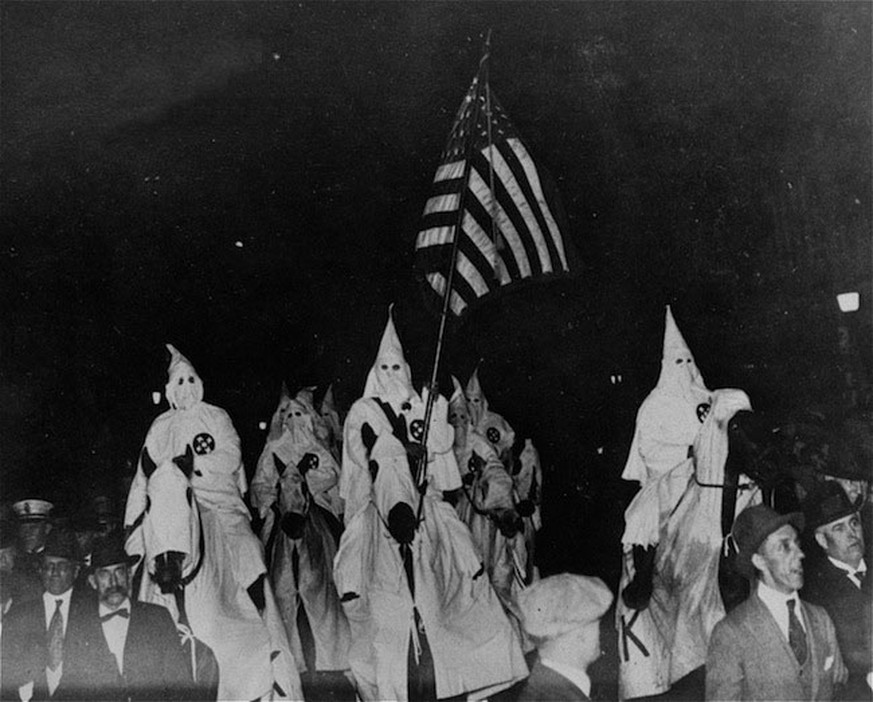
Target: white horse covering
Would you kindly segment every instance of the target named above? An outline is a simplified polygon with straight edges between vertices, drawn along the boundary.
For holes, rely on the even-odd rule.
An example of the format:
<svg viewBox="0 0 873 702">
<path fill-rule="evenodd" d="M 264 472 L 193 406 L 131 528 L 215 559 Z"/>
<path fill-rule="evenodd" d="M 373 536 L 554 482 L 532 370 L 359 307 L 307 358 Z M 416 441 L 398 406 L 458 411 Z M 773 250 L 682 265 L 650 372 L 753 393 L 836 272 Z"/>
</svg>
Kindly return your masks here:
<svg viewBox="0 0 873 702">
<path fill-rule="evenodd" d="M 184 589 L 185 609 L 193 634 L 213 650 L 220 668 L 218 695 L 219 700 L 289 699 L 303 700 L 299 676 L 268 581 L 264 582 L 266 607 L 262 615 L 257 611 L 244 586 L 235 575 L 235 564 L 222 536 L 222 525 L 213 511 L 198 509 L 198 499 L 193 497 L 188 480 L 170 459 L 162 463 L 148 479 L 143 474 L 148 503 L 141 525 L 131 533 L 126 546 L 128 553 L 143 555 L 147 570 L 142 579 L 137 599 L 165 606 L 178 622 L 179 614 L 174 596 L 162 594 L 150 576 L 154 573 L 156 555 L 174 550 L 186 555 L 183 575 L 189 575 L 199 561 L 201 570 Z"/>
<path fill-rule="evenodd" d="M 653 592 L 648 608 L 640 611 L 627 608 L 619 597 L 616 603 L 616 624 L 619 634 L 619 695 L 621 699 L 662 694 L 685 675 L 705 664 L 707 647 L 713 626 L 726 615 L 718 586 L 718 565 L 722 541 L 721 522 L 722 489 L 700 485 L 723 485 L 728 449 L 728 423 L 737 411 L 752 409 L 747 396 L 741 389 L 714 390 L 712 407 L 694 443 L 694 458 L 686 460 L 651 483 L 652 488 L 674 492 L 683 485 L 676 509 L 659 515 L 662 526 L 653 579 Z M 735 514 L 761 500 L 760 491 L 756 488 L 738 492 Z M 630 547 L 624 553 L 624 565 L 619 591 L 623 591 L 635 574 Z M 674 503 L 664 499 L 660 504 L 668 506 Z"/>
<path fill-rule="evenodd" d="M 422 505 L 422 520 L 410 545 L 415 596 L 411 594 L 398 544 L 385 526 L 389 510 L 400 501 L 417 510 L 420 496 L 413 482 L 405 447 L 393 433 L 385 413 L 373 399 L 358 400 L 350 411 L 345 428 L 343 478 L 346 485 L 347 523 L 334 564 L 334 575 L 352 631 L 351 666 L 361 696 L 367 700 L 407 700 L 407 654 L 411 640 L 418 648 L 414 609 L 419 613 L 433 658 L 437 698 L 466 694 L 482 698 L 526 676 L 527 669 L 519 643 L 489 581 L 468 531 L 451 506 L 441 500 L 441 490 L 457 489 L 460 483 L 452 447 L 452 434 L 446 421 L 447 405 L 442 397 L 435 404 L 429 436 L 428 489 Z M 424 406 L 417 396 L 405 412 L 414 433 L 416 420 L 423 425 Z M 373 432 L 376 441 L 367 449 L 365 423 Z"/>
</svg>

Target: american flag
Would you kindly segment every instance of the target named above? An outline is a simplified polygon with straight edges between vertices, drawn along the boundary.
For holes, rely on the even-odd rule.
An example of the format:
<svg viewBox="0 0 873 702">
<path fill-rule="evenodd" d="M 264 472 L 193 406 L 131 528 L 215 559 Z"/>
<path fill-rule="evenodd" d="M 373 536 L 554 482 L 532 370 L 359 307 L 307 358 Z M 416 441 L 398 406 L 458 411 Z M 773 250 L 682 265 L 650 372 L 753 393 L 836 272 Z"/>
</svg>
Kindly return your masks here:
<svg viewBox="0 0 873 702">
<path fill-rule="evenodd" d="M 536 165 L 493 93 L 488 94 L 480 72 L 473 81 L 457 114 L 450 136 L 434 178 L 432 194 L 425 207 L 416 242 L 417 264 L 430 287 L 443 300 L 445 295 L 454 238 L 460 222 L 457 256 L 449 309 L 459 316 L 477 299 L 519 280 L 569 271 L 561 230 L 556 219 L 560 210 L 552 195 L 548 198 Z"/>
</svg>

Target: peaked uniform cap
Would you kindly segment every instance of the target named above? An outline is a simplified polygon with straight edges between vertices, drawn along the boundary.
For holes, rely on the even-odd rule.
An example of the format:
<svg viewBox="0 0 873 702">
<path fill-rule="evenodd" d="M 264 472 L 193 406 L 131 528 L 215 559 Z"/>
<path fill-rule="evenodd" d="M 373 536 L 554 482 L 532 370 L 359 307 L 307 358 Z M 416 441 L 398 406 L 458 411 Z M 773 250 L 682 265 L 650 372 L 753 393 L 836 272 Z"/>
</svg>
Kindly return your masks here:
<svg viewBox="0 0 873 702">
<path fill-rule="evenodd" d="M 50 513 L 54 506 L 51 502 L 40 499 L 24 499 L 13 504 L 13 510 L 17 518 L 21 521 L 31 521 L 48 520 Z"/>
<path fill-rule="evenodd" d="M 518 606 L 521 612 L 522 623 L 526 632 L 536 639 L 544 640 L 551 639 L 596 622 L 606 613 L 613 601 L 613 594 L 600 578 L 568 573 L 562 573 L 541 579 L 523 590 L 518 596 Z"/>
</svg>

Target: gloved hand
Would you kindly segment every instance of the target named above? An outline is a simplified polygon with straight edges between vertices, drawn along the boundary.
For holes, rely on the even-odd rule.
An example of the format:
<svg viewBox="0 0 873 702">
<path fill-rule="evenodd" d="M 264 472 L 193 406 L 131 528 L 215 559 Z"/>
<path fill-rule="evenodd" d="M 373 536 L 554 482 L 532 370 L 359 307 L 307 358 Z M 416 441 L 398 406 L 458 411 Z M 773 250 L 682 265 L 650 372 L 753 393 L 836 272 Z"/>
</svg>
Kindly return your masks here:
<svg viewBox="0 0 873 702">
<path fill-rule="evenodd" d="M 298 539 L 302 537 L 305 523 L 305 516 L 296 512 L 289 512 L 282 516 L 280 523 L 280 527 L 287 536 L 292 539 Z"/>
<path fill-rule="evenodd" d="M 531 500 L 527 499 L 523 499 L 518 502 L 515 507 L 518 514 L 522 517 L 529 517 L 534 513 L 535 509 L 535 505 Z"/>
<path fill-rule="evenodd" d="M 421 443 L 415 442 L 408 442 L 405 446 L 406 451 L 410 461 L 416 464 L 426 455 L 426 449 Z"/>
<path fill-rule="evenodd" d="M 404 502 L 399 502 L 390 509 L 388 516 L 388 528 L 391 535 L 399 544 L 407 544 L 411 543 L 415 535 L 416 523 L 416 519 L 413 511 L 410 505 Z"/>
</svg>

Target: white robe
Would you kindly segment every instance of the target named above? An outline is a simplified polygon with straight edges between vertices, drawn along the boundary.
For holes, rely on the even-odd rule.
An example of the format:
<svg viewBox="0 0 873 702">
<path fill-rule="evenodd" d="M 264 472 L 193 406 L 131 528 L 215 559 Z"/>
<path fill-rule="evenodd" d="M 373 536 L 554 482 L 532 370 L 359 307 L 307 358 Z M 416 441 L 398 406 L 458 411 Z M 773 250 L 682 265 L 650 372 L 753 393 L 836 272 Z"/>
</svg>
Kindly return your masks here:
<svg viewBox="0 0 873 702">
<path fill-rule="evenodd" d="M 248 586 L 266 572 L 262 545 L 251 529 L 249 512 L 242 498 L 248 487 L 242 462 L 239 437 L 229 416 L 223 409 L 201 401 L 189 409 L 170 409 L 158 416 L 151 425 L 144 443 L 152 460 L 158 465 L 184 453 L 189 444 L 194 450 L 194 472 L 190 479 L 202 513 L 209 513 L 220 529 L 224 544 L 240 582 Z M 129 491 L 124 524 L 131 524 L 145 508 L 146 496 L 146 481 L 140 461 Z"/>
<path fill-rule="evenodd" d="M 343 473 L 347 525 L 334 564 L 334 577 L 352 630 L 350 665 L 361 695 L 368 700 L 407 700 L 407 653 L 411 638 L 417 636 L 413 608 L 419 611 L 433 657 L 437 697 L 448 697 L 466 693 L 482 697 L 512 684 L 528 674 L 520 644 L 497 598 L 466 528 L 450 505 L 440 500 L 441 492 L 461 486 L 452 446 L 452 431 L 446 420 L 447 404 L 442 397 L 435 405 L 429 437 L 428 490 L 422 504 L 422 521 L 411 544 L 416 598 L 410 593 L 398 545 L 385 525 L 390 508 L 401 500 L 417 511 L 419 501 L 404 447 L 394 435 L 382 409 L 371 398 L 357 401 L 346 420 Z M 360 432 L 365 422 L 372 427 L 377 439 L 368 453 Z M 408 414 L 411 420 L 424 417 L 424 405 L 417 397 Z M 369 459 L 379 464 L 375 482 L 368 467 Z"/>
</svg>

